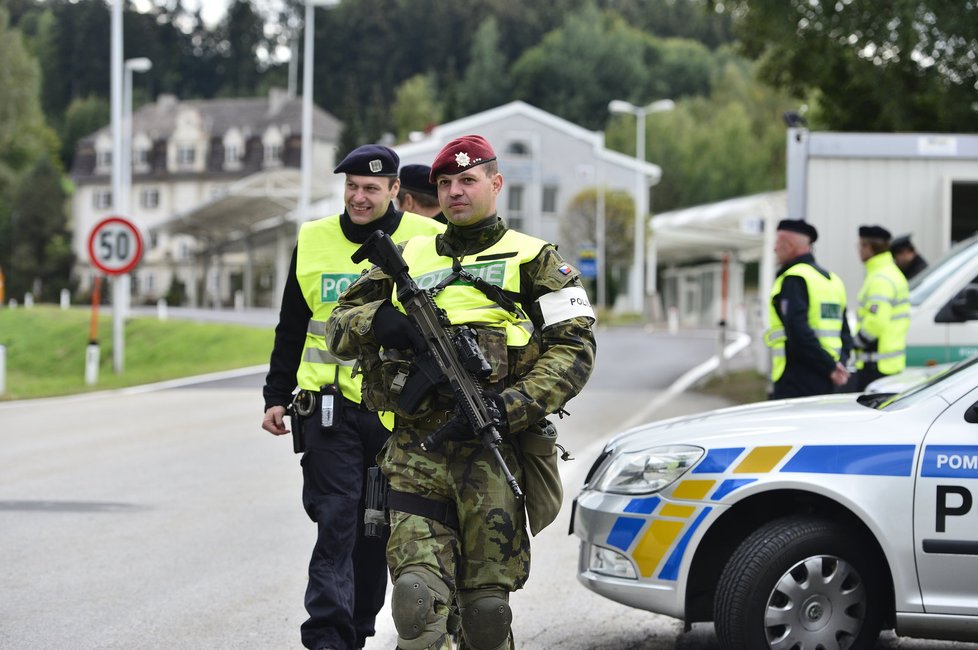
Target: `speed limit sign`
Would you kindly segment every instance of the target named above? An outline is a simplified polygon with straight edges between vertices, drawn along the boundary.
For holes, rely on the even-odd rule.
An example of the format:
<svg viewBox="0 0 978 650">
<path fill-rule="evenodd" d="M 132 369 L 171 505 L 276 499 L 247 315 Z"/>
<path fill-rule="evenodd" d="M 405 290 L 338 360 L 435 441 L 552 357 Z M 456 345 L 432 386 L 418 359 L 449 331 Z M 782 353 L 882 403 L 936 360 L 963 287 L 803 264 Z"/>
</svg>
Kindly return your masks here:
<svg viewBox="0 0 978 650">
<path fill-rule="evenodd" d="M 128 273 L 138 264 L 143 253 L 143 242 L 138 229 L 131 221 L 118 216 L 109 216 L 95 225 L 89 237 L 88 247 L 91 263 L 101 271 L 109 275 L 120 275 Z"/>
</svg>

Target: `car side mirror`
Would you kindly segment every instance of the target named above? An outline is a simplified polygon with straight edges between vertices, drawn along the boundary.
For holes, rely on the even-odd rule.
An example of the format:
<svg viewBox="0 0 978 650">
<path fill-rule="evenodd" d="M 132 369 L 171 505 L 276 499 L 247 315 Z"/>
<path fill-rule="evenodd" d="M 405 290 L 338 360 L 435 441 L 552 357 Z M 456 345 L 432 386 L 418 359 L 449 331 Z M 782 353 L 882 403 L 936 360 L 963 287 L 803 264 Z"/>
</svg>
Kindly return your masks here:
<svg viewBox="0 0 978 650">
<path fill-rule="evenodd" d="M 964 414 L 964 418 L 966 422 L 974 424 L 978 423 L 978 401 L 967 408 Z"/>
<path fill-rule="evenodd" d="M 935 317 L 935 322 L 956 323 L 972 320 L 978 320 L 978 284 L 972 283 L 964 288 L 939 310 Z"/>
</svg>

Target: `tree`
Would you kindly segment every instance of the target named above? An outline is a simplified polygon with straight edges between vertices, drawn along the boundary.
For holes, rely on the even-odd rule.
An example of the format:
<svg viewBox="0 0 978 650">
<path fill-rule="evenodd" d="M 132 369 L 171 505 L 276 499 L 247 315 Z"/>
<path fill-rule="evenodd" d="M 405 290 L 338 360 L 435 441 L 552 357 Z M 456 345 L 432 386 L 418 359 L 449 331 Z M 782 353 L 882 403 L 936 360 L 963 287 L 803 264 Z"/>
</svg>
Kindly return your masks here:
<svg viewBox="0 0 978 650">
<path fill-rule="evenodd" d="M 475 34 L 469 58 L 469 63 L 458 89 L 460 107 L 464 114 L 470 114 L 491 108 L 506 103 L 510 96 L 510 85 L 505 58 L 500 54 L 500 35 L 497 20 L 492 15 L 481 23 Z"/>
<path fill-rule="evenodd" d="M 418 74 L 408 79 L 397 88 L 392 112 L 397 138 L 402 141 L 407 139 L 410 132 L 426 130 L 440 123 L 442 110 L 438 100 L 433 74 L 422 75 Z"/>
<path fill-rule="evenodd" d="M 744 53 L 761 61 L 761 77 L 797 96 L 816 95 L 818 109 L 813 116 L 820 126 L 849 131 L 973 131 L 978 129 L 978 113 L 972 108 L 978 83 L 978 4 L 969 0 L 891 0 L 883 7 L 875 0 L 712 0 L 717 9 L 731 12 Z"/>
<path fill-rule="evenodd" d="M 605 190 L 605 243 L 606 278 L 615 279 L 623 270 L 628 268 L 633 257 L 634 226 L 634 202 L 630 193 L 620 190 Z M 582 244 L 596 244 L 598 189 L 593 187 L 582 190 L 570 202 L 567 213 L 561 221 L 561 241 L 565 243 L 570 251 L 577 251 Z M 615 283 L 610 282 L 608 300 L 614 305 Z"/>
<path fill-rule="evenodd" d="M 74 260 L 65 212 L 66 195 L 62 185 L 62 177 L 49 156 L 41 156 L 19 186 L 12 205 L 13 225 L 11 246 L 13 254 L 7 265 L 9 292 L 14 297 L 28 291 L 35 292 L 35 297 L 41 300 L 55 301 L 61 289 L 70 287 L 70 275 Z"/>
<path fill-rule="evenodd" d="M 561 27 L 547 34 L 539 44 L 526 51 L 513 65 L 512 70 L 516 97 L 573 122 L 592 128 L 603 125 L 607 117 L 607 104 L 610 98 L 629 98 L 646 86 L 648 63 L 657 56 L 651 37 L 629 27 L 618 16 L 601 12 L 592 4 L 568 16 Z"/>
<path fill-rule="evenodd" d="M 76 99 L 69 105 L 64 118 L 64 125 L 61 131 L 61 159 L 65 167 L 70 169 L 76 145 L 79 139 L 101 128 L 110 122 L 110 109 L 109 102 L 104 98 L 92 96 L 81 99 Z"/>
<path fill-rule="evenodd" d="M 258 54 L 260 50 L 268 48 L 263 30 L 264 20 L 253 10 L 252 3 L 245 0 L 233 0 L 217 30 L 217 44 L 220 55 L 221 89 L 219 94 L 232 97 L 254 95 L 259 83 L 260 75 Z"/>
<path fill-rule="evenodd" d="M 28 52 L 18 30 L 9 28 L 6 10 L 0 8 L 0 75 L 0 266 L 4 269 L 11 295 L 22 286 L 20 277 L 11 263 L 15 255 L 13 243 L 21 224 L 12 223 L 18 189 L 24 185 L 24 175 L 37 160 L 55 155 L 58 147 L 57 138 L 45 123 L 39 102 L 40 82 L 39 64 Z"/>
</svg>

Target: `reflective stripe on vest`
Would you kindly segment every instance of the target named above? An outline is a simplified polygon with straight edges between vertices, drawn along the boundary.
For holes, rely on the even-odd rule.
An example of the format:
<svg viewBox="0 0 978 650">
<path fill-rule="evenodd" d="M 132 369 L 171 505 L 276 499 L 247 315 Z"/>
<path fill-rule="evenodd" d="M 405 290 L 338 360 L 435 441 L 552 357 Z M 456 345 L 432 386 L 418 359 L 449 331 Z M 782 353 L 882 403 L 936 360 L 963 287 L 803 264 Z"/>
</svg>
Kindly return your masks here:
<svg viewBox="0 0 978 650">
<path fill-rule="evenodd" d="M 777 382 L 784 373 L 787 361 L 785 350 L 787 339 L 780 314 L 773 303 L 780 292 L 784 279 L 789 276 L 801 277 L 805 282 L 808 294 L 808 323 L 818 340 L 820 345 L 836 362 L 841 358 L 842 344 L 841 334 L 846 296 L 844 285 L 839 277 L 833 273 L 827 278 L 809 264 L 797 263 L 778 276 L 773 286 L 769 303 L 770 326 L 765 334 L 765 342 L 771 350 L 772 358 L 771 375 L 772 381 Z"/>
<path fill-rule="evenodd" d="M 312 313 L 307 329 L 304 346 L 296 378 L 299 388 L 317 391 L 324 385 L 337 381 L 344 396 L 355 402 L 361 402 L 360 378 L 352 376 L 353 361 L 342 361 L 329 352 L 325 339 L 325 324 L 341 293 L 360 276 L 361 271 L 370 267 L 368 260 L 355 265 L 350 258 L 360 245 L 346 239 L 341 228 L 338 214 L 302 224 L 298 235 L 296 265 L 296 277 L 302 293 Z M 417 235 L 430 235 L 443 231 L 445 226 L 431 219 L 406 212 L 391 237 L 396 243 Z"/>
<path fill-rule="evenodd" d="M 893 261 L 891 252 L 883 252 L 866 260 L 866 277 L 859 293 L 858 327 L 857 335 L 864 340 L 876 342 L 876 351 L 855 350 L 856 369 L 863 368 L 866 363 L 876 363 L 880 373 L 888 375 L 902 371 L 906 366 L 906 338 L 910 325 L 911 308 L 906 278 Z M 880 305 L 889 316 L 880 313 Z"/>
<path fill-rule="evenodd" d="M 505 329 L 508 347 L 523 347 L 529 342 L 533 332 L 533 325 L 517 301 L 517 313 L 508 312 L 469 284 L 456 280 L 440 291 L 435 297 L 436 304 L 444 309 L 452 324 L 468 324 Z M 520 266 L 537 257 L 547 242 L 509 229 L 499 241 L 483 251 L 461 258 L 460 262 L 467 271 L 513 295 L 518 295 L 520 288 Z M 405 245 L 403 255 L 418 286 L 423 289 L 432 289 L 452 273 L 452 258 L 437 255 L 435 248 L 434 236 L 414 238 Z M 395 292 L 392 298 L 395 305 L 402 309 Z"/>
</svg>

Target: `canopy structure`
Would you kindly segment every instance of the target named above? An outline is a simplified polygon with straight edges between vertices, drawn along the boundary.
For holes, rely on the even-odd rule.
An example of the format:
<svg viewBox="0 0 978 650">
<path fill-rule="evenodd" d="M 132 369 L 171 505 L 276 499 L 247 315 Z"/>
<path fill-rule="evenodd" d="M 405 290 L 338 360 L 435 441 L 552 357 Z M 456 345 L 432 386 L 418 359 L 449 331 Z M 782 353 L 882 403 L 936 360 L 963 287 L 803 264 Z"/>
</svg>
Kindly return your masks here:
<svg viewBox="0 0 978 650">
<path fill-rule="evenodd" d="M 211 200 L 189 211 L 176 215 L 152 229 L 167 234 L 181 234 L 195 236 L 203 248 L 219 244 L 225 249 L 228 244 L 275 229 L 284 223 L 297 206 L 300 193 L 300 171 L 294 168 L 281 168 L 257 173 L 239 180 L 227 187 L 225 191 Z M 310 203 L 315 202 L 330 196 L 330 188 L 325 182 L 313 180 L 310 189 Z"/>
<path fill-rule="evenodd" d="M 660 214 L 653 217 L 651 245 L 659 264 L 681 264 L 707 259 L 718 259 L 725 253 L 734 253 L 741 261 L 756 261 L 762 258 L 765 250 L 765 231 L 770 232 L 787 211 L 787 191 L 776 191 L 731 199 Z"/>
</svg>

